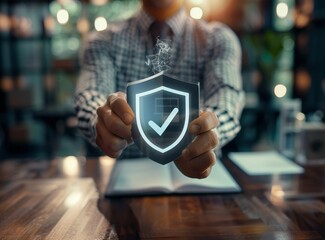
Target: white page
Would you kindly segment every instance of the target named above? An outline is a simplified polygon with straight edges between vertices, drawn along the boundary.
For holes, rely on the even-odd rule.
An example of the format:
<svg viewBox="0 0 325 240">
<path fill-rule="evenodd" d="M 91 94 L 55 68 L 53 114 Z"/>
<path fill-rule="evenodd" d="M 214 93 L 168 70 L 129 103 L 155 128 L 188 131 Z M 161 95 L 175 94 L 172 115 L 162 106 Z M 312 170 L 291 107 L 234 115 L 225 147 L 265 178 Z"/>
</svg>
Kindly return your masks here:
<svg viewBox="0 0 325 240">
<path fill-rule="evenodd" d="M 113 176 L 110 183 L 106 193 L 108 195 L 121 194 L 148 192 L 152 191 L 155 192 L 159 190 L 160 192 L 163 191 L 172 190 L 171 176 L 170 174 L 169 165 L 161 165 L 147 158 L 140 158 L 136 159 L 117 160 Z"/>
<path fill-rule="evenodd" d="M 229 158 L 236 164 L 245 172 L 249 175 L 257 175 L 280 174 L 296 174 L 301 173 L 305 170 L 303 168 L 278 153 L 274 151 L 270 151 L 266 152 L 252 152 L 230 153 Z"/>
<path fill-rule="evenodd" d="M 237 192 L 241 190 L 240 186 L 237 183 L 233 178 L 228 171 L 220 161 L 217 161 L 215 165 L 213 166 L 210 174 L 207 178 L 201 179 L 189 178 L 185 176 L 179 171 L 175 165 L 171 166 L 172 176 L 175 192 L 194 192 L 198 193 L 229 192 Z"/>
</svg>

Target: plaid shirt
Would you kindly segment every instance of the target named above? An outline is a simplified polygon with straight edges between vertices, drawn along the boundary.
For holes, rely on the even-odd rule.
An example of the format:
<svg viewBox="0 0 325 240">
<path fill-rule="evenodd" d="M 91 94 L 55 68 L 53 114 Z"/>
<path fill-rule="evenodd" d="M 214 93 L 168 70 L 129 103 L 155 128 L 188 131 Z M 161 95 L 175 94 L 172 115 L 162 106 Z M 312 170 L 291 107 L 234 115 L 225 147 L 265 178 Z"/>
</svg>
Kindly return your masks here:
<svg viewBox="0 0 325 240">
<path fill-rule="evenodd" d="M 237 36 L 227 27 L 219 23 L 207 23 L 191 19 L 186 13 L 184 8 L 166 22 L 171 29 L 173 34 L 171 41 L 170 74 L 184 81 L 195 82 L 200 82 L 201 89 L 200 96 L 201 109 L 208 109 L 216 114 L 220 122 L 216 129 L 219 139 L 219 147 L 223 146 L 237 135 L 240 129 L 239 119 L 244 103 L 240 70 L 241 62 L 241 51 Z M 77 86 L 75 98 L 75 107 L 78 120 L 78 125 L 83 134 L 91 143 L 95 144 L 96 132 L 95 126 L 97 118 L 96 109 L 104 104 L 109 94 L 118 91 L 125 92 L 127 83 L 154 75 L 146 63 L 146 56 L 152 54 L 154 48 L 151 36 L 148 30 L 154 19 L 141 9 L 136 16 L 126 21 L 119 23 L 110 23 L 107 30 L 93 34 L 85 46 L 82 56 L 80 77 Z M 123 152 L 122 157 L 139 157 L 139 150 L 132 144 Z"/>
</svg>

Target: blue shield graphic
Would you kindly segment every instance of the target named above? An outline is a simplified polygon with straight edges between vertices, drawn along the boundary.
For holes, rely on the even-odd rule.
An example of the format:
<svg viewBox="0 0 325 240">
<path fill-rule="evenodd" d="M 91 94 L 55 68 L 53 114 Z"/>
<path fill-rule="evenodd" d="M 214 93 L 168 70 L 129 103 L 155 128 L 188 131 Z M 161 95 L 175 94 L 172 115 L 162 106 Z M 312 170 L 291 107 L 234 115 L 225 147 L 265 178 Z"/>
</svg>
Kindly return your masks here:
<svg viewBox="0 0 325 240">
<path fill-rule="evenodd" d="M 188 132 L 188 127 L 191 121 L 198 116 L 199 85 L 180 81 L 163 73 L 161 73 L 146 79 L 130 83 L 127 88 L 127 94 L 128 102 L 135 114 L 135 121 L 132 127 L 132 134 L 135 143 L 143 153 L 153 160 L 159 163 L 164 164 L 174 160 L 181 155 L 182 150 L 191 142 L 193 137 Z"/>
</svg>

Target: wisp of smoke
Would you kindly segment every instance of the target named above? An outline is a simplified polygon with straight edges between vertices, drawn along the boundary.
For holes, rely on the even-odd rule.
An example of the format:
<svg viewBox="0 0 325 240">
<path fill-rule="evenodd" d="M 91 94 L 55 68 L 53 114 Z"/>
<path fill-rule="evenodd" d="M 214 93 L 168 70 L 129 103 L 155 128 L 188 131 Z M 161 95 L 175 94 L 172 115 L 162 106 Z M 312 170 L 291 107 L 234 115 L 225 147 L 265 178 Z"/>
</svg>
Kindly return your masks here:
<svg viewBox="0 0 325 240">
<path fill-rule="evenodd" d="M 164 42 L 157 38 L 157 42 L 154 50 L 154 54 L 146 56 L 147 60 L 145 63 L 152 69 L 154 75 L 163 71 L 166 72 L 172 68 L 168 66 L 170 59 L 170 53 L 171 49 L 168 43 Z"/>
</svg>

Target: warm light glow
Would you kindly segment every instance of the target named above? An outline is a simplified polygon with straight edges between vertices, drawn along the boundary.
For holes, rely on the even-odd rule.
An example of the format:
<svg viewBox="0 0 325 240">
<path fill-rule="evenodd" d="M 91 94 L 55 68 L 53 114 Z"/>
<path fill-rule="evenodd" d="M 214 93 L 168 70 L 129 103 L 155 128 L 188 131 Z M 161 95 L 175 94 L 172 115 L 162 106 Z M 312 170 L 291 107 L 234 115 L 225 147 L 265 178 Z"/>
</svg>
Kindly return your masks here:
<svg viewBox="0 0 325 240">
<path fill-rule="evenodd" d="M 190 16 L 195 19 L 201 19 L 203 16 L 203 10 L 199 7 L 194 7 L 192 8 L 191 8 L 190 12 Z"/>
<path fill-rule="evenodd" d="M 14 87 L 14 82 L 12 78 L 8 77 L 2 77 L 4 78 L 0 79 L 0 89 L 6 92 L 7 92 L 11 91 Z"/>
<path fill-rule="evenodd" d="M 3 31 L 8 31 L 10 30 L 10 26 L 11 24 L 9 16 L 5 15 L 0 13 L 0 30 Z"/>
<path fill-rule="evenodd" d="M 96 30 L 98 31 L 102 31 L 106 29 L 107 27 L 107 22 L 105 18 L 103 17 L 97 17 L 95 20 L 94 25 Z"/>
<path fill-rule="evenodd" d="M 79 192 L 72 192 L 66 199 L 64 203 L 66 205 L 64 206 L 71 207 L 72 207 L 81 200 L 81 198 L 82 194 Z"/>
<path fill-rule="evenodd" d="M 203 0 L 191 0 L 192 4 L 194 4 L 199 5 L 203 3 Z"/>
<path fill-rule="evenodd" d="M 306 69 L 298 69 L 296 75 L 296 88 L 299 94 L 304 94 L 310 89 L 311 85 L 311 77 L 309 73 Z"/>
<path fill-rule="evenodd" d="M 58 3 L 62 5 L 68 4 L 72 2 L 72 0 L 57 0 Z"/>
<path fill-rule="evenodd" d="M 55 27 L 55 21 L 53 17 L 51 16 L 46 16 L 44 19 L 44 26 L 47 33 L 50 34 L 52 33 Z"/>
<path fill-rule="evenodd" d="M 78 176 L 79 172 L 79 163 L 77 158 L 73 156 L 68 156 L 63 159 L 63 172 L 68 176 L 73 177 Z"/>
<path fill-rule="evenodd" d="M 274 93 L 276 97 L 281 98 L 285 96 L 287 91 L 286 85 L 285 87 L 283 84 L 279 84 L 275 86 L 274 89 Z"/>
<path fill-rule="evenodd" d="M 100 157 L 99 158 L 100 165 L 104 166 L 105 167 L 109 167 L 113 165 L 114 165 L 115 161 L 116 160 L 107 156 L 102 156 Z"/>
<path fill-rule="evenodd" d="M 69 20 L 69 15 L 68 11 L 64 9 L 60 9 L 57 13 L 57 21 L 61 24 L 66 24 Z"/>
<path fill-rule="evenodd" d="M 270 191 L 269 198 L 273 205 L 282 207 L 284 203 L 285 194 L 286 195 L 281 184 L 279 175 L 273 175 L 272 178 L 272 185 Z"/>
<path fill-rule="evenodd" d="M 278 3 L 276 7 L 276 13 L 279 18 L 283 18 L 287 17 L 289 9 L 288 4 L 286 3 L 280 2 L 282 3 Z"/>
<path fill-rule="evenodd" d="M 107 2 L 107 0 L 91 0 L 91 2 L 93 5 L 100 6 L 105 5 Z"/>
<path fill-rule="evenodd" d="M 80 18 L 77 23 L 77 28 L 80 33 L 84 34 L 88 32 L 89 30 L 89 23 L 87 18 Z"/>
<path fill-rule="evenodd" d="M 273 185 L 271 189 L 271 195 L 276 197 L 279 198 L 283 198 L 285 194 L 282 188 L 282 186 L 278 185 Z"/>
</svg>

